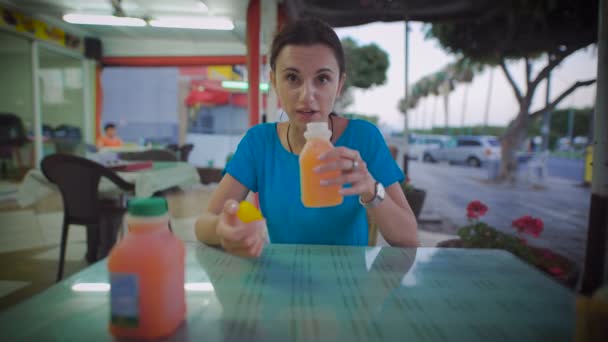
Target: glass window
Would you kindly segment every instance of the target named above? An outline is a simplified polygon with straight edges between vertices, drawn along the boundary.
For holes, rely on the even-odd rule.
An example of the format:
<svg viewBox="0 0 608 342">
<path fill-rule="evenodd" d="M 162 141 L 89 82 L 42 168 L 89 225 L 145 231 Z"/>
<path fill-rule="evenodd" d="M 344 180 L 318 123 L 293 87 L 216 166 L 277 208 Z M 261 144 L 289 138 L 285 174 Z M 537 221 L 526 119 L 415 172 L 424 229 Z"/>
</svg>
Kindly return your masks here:
<svg viewBox="0 0 608 342">
<path fill-rule="evenodd" d="M 80 59 L 59 53 L 39 45 L 39 68 L 38 77 L 40 93 L 41 109 L 41 116 L 43 127 L 43 132 L 48 132 L 53 138 L 54 152 L 69 153 L 82 153 L 84 132 L 84 89 L 82 63 Z M 53 153 L 48 146 L 44 146 L 44 154 Z"/>
<path fill-rule="evenodd" d="M 0 113 L 8 113 L 16 115 L 21 119 L 26 130 L 30 130 L 33 123 L 33 113 L 34 107 L 33 105 L 31 47 L 30 42 L 25 39 L 12 34 L 0 31 L 0 82 L 3 86 L 0 95 Z"/>
<path fill-rule="evenodd" d="M 449 147 L 447 148 L 456 147 L 458 145 L 457 140 L 453 139 L 451 139 L 444 143 L 444 147 Z"/>
<path fill-rule="evenodd" d="M 459 139 L 458 142 L 458 146 L 461 147 L 480 146 L 481 146 L 481 143 L 479 141 L 470 139 Z"/>
<path fill-rule="evenodd" d="M 0 30 L 0 83 L 2 87 L 0 94 L 0 113 L 2 117 L 2 126 L 0 132 L 3 142 L 8 143 L 18 148 L 2 154 L 3 169 L 0 177 L 18 177 L 27 169 L 33 167 L 33 145 L 23 138 L 32 128 L 34 121 L 34 111 L 32 71 L 31 44 L 27 39 Z"/>
<path fill-rule="evenodd" d="M 500 142 L 498 140 L 494 139 L 488 139 L 487 142 L 488 142 L 490 146 L 494 147 L 498 147 L 500 146 Z"/>
</svg>

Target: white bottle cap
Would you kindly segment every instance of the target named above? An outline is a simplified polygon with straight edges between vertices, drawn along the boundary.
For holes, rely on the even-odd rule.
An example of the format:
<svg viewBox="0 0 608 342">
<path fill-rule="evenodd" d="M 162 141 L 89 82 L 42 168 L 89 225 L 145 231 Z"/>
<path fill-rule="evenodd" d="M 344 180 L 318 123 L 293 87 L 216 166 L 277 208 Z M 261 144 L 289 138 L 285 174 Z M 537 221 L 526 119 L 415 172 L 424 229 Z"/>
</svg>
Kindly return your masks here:
<svg viewBox="0 0 608 342">
<path fill-rule="evenodd" d="M 331 137 L 331 133 L 326 122 L 308 122 L 307 125 L 306 131 L 304 135 L 306 139 L 315 138 L 321 138 L 328 139 Z"/>
</svg>

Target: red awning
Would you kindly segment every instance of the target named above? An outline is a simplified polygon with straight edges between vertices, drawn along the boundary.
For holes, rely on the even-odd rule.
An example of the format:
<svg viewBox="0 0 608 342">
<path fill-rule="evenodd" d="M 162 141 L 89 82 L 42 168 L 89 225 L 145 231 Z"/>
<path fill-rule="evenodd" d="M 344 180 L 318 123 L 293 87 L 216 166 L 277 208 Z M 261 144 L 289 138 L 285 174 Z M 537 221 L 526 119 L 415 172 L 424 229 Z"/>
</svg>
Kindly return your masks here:
<svg viewBox="0 0 608 342">
<path fill-rule="evenodd" d="M 199 105 L 207 106 L 230 105 L 246 108 L 248 108 L 247 93 L 236 91 L 229 91 L 222 87 L 221 81 L 215 80 L 193 80 L 191 83 L 191 90 L 186 98 L 185 103 L 188 107 Z M 266 107 L 267 96 L 263 93 L 262 100 L 263 107 Z"/>
<path fill-rule="evenodd" d="M 206 105 L 210 106 L 225 105 L 230 102 L 230 93 L 221 87 L 221 82 L 219 82 L 208 80 L 195 80 L 191 82 L 191 90 L 185 100 L 185 104 L 190 107 L 197 105 Z"/>
</svg>

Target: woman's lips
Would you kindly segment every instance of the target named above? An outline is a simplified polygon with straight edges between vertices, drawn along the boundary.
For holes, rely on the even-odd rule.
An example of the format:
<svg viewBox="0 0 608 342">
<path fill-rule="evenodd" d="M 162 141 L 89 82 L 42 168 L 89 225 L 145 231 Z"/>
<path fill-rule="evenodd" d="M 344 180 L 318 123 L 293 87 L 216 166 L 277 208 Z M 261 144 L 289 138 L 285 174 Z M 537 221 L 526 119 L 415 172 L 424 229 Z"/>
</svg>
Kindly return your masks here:
<svg viewBox="0 0 608 342">
<path fill-rule="evenodd" d="M 318 111 L 310 110 L 298 110 L 297 113 L 302 115 L 311 116 L 317 113 L 318 113 Z"/>
</svg>

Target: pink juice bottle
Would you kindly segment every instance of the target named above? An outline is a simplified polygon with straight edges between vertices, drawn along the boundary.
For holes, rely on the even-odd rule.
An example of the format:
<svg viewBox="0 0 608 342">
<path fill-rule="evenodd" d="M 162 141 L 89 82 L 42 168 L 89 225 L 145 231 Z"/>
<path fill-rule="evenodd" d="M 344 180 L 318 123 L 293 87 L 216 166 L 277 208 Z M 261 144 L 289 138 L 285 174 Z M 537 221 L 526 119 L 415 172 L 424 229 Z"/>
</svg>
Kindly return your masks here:
<svg viewBox="0 0 608 342">
<path fill-rule="evenodd" d="M 108 260 L 111 287 L 110 298 L 110 320 L 109 329 L 112 335 L 121 338 L 155 339 L 171 335 L 185 319 L 186 309 L 184 284 L 185 278 L 185 246 L 169 229 L 169 219 L 166 200 L 162 198 L 146 198 L 129 201 L 127 220 L 129 231 L 124 238 L 111 250 Z"/>
</svg>

